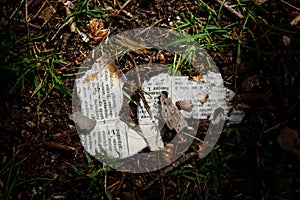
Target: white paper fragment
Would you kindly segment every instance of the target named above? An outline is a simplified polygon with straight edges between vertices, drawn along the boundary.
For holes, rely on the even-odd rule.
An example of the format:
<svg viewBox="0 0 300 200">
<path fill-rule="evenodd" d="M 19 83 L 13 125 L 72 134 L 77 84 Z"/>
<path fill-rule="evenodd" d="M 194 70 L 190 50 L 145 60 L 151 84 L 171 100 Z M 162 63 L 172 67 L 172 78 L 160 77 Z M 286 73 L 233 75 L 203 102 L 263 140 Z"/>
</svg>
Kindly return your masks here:
<svg viewBox="0 0 300 200">
<path fill-rule="evenodd" d="M 143 84 L 142 89 L 145 93 L 145 98 L 150 108 L 152 115 L 152 119 L 149 115 L 144 106 L 138 106 L 138 116 L 140 132 L 129 127 L 125 122 L 121 120 L 119 115 L 123 104 L 123 97 L 122 88 L 124 84 L 125 77 L 121 79 L 113 74 L 108 68 L 104 69 L 100 69 L 95 63 L 92 68 L 85 73 L 81 78 L 76 79 L 76 84 L 77 94 L 81 103 L 81 114 L 92 120 L 97 121 L 96 125 L 88 134 L 84 133 L 79 134 L 83 145 L 88 152 L 92 155 L 102 155 L 106 154 L 110 158 L 126 158 L 135 154 L 147 147 L 154 151 L 164 148 L 160 131 L 162 127 L 158 127 L 162 107 L 159 102 L 162 90 L 168 93 L 167 99 L 169 110 L 174 110 L 177 101 L 183 101 L 193 105 L 192 110 L 188 111 L 182 110 L 177 110 L 179 116 L 185 117 L 181 121 L 184 127 L 188 127 L 187 123 L 189 119 L 208 119 L 216 109 L 223 108 L 226 117 L 230 109 L 229 102 L 235 94 L 231 91 L 223 86 L 223 80 L 220 73 L 216 73 L 208 71 L 207 75 L 203 75 L 203 81 L 200 82 L 189 80 L 187 76 L 170 76 L 166 74 L 160 74 L 151 78 Z M 229 119 L 234 123 L 239 123 L 245 114 L 241 111 L 234 111 Z M 182 129 L 176 126 L 172 127 L 168 126 L 178 131 Z M 202 97 L 207 97 L 205 102 L 201 101 Z M 197 131 L 197 126 L 192 128 Z M 144 105 L 141 100 L 140 105 Z"/>
<path fill-rule="evenodd" d="M 81 113 L 89 118 L 97 121 L 95 128 L 90 131 L 89 134 L 79 134 L 84 147 L 92 155 L 102 155 L 105 150 L 109 157 L 114 158 L 125 158 L 137 153 L 147 146 L 145 139 L 132 129 L 129 128 L 127 124 L 120 120 L 119 113 L 122 107 L 123 101 L 122 91 L 123 83 L 110 72 L 108 68 L 99 71 L 95 65 L 93 68 L 87 71 L 84 76 L 76 80 L 76 84 L 77 94 L 81 102 Z"/>
<path fill-rule="evenodd" d="M 77 28 L 76 29 L 81 38 L 84 42 L 89 42 L 89 38 L 86 34 L 82 32 Z"/>
<path fill-rule="evenodd" d="M 64 3 L 64 5 L 69 7 L 70 9 L 74 9 L 75 7 L 75 5 L 70 1 L 68 1 Z"/>
<path fill-rule="evenodd" d="M 203 75 L 203 81 L 200 82 L 188 80 L 188 76 L 170 76 L 166 74 L 161 74 L 151 78 L 148 82 L 144 82 L 143 89 L 147 95 L 144 96 L 150 107 L 153 116 L 151 118 L 144 107 L 139 107 L 138 116 L 142 133 L 146 134 L 154 130 L 160 130 L 162 127 L 157 127 L 159 116 L 159 101 L 160 91 L 164 91 L 168 92 L 169 97 L 174 105 L 178 101 L 184 101 L 193 105 L 192 111 L 190 112 L 182 110 L 180 111 L 187 121 L 190 119 L 208 119 L 208 116 L 211 116 L 216 109 L 223 108 L 225 116 L 227 116 L 229 112 L 229 101 L 234 97 L 234 92 L 228 89 L 223 86 L 223 80 L 220 73 L 216 73 L 208 71 L 207 75 Z M 244 112 L 241 111 L 237 112 L 231 112 L 235 114 L 228 119 L 233 120 L 233 123 L 239 123 L 242 119 L 244 115 Z M 158 144 L 149 143 L 150 150 L 156 150 L 161 148 L 160 143 Z M 209 96 L 204 104 L 201 99 L 206 96 Z M 160 135 L 159 131 L 155 135 Z M 192 128 L 197 129 L 197 126 Z"/>
<path fill-rule="evenodd" d="M 160 91 L 164 91 L 168 92 L 169 96 L 172 100 L 172 101 L 175 106 L 176 101 L 185 101 L 190 103 L 195 106 L 191 112 L 180 110 L 185 118 L 206 119 L 212 113 L 215 108 L 221 107 L 228 111 L 229 109 L 228 104 L 233 92 L 229 90 L 223 86 L 223 81 L 220 73 L 208 72 L 208 74 L 203 76 L 204 82 L 190 81 L 187 76 L 170 76 L 166 74 L 161 74 L 157 76 L 151 78 L 150 81 L 144 83 L 143 88 L 146 93 L 151 95 L 145 95 L 147 101 L 149 105 L 154 116 L 157 116 L 158 112 L 158 98 L 160 95 Z M 141 124 L 149 123 L 150 117 L 146 111 L 147 110 L 142 109 L 139 113 L 139 119 Z M 200 100 L 208 94 L 209 97 L 205 103 L 201 103 Z"/>
<path fill-rule="evenodd" d="M 235 110 L 231 112 L 229 119 L 229 123 L 232 124 L 236 124 L 240 123 L 243 118 L 245 114 L 245 112 L 240 110 Z"/>
</svg>

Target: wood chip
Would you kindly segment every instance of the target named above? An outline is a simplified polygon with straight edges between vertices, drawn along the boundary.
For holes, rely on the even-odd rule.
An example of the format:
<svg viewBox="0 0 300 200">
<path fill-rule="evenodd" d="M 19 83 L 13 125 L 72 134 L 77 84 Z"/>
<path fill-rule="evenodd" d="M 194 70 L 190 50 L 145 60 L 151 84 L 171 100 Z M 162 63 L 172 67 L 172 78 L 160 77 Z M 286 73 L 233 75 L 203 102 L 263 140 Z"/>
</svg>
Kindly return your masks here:
<svg viewBox="0 0 300 200">
<path fill-rule="evenodd" d="M 207 101 L 209 97 L 209 95 L 207 93 L 204 98 L 203 96 L 202 100 L 201 98 L 200 101 L 203 105 L 206 101 L 207 103 Z"/>
<path fill-rule="evenodd" d="M 295 26 L 300 22 L 300 12 L 290 23 L 290 25 Z"/>
<path fill-rule="evenodd" d="M 191 112 L 194 107 L 194 105 L 184 101 L 177 101 L 175 104 L 179 110 L 183 110 L 189 112 Z"/>
</svg>

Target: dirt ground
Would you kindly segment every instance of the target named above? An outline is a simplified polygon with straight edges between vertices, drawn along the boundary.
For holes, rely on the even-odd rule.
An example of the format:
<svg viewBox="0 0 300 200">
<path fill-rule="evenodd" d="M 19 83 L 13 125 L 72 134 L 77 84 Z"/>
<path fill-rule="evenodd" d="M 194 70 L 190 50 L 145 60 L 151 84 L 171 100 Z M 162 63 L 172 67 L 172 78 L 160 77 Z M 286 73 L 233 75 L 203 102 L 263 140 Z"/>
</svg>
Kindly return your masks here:
<svg viewBox="0 0 300 200">
<path fill-rule="evenodd" d="M 300 2 L 296 0 L 289 0 L 287 4 L 280 1 L 270 0 L 259 6 L 253 4 L 255 13 L 259 18 L 268 22 L 269 27 L 261 28 L 249 19 L 248 27 L 256 39 L 252 38 L 250 31 L 245 31 L 241 41 L 250 48 L 243 48 L 239 53 L 237 45 L 231 45 L 240 32 L 244 19 L 240 19 L 237 15 L 226 9 L 222 10 L 219 21 L 221 28 L 234 23 L 230 29 L 233 34 L 222 43 L 221 48 L 207 47 L 206 49 L 217 65 L 223 77 L 225 86 L 237 93 L 236 101 L 245 105 L 246 115 L 242 123 L 225 129 L 217 144 L 219 148 L 203 160 L 190 159 L 166 174 L 163 169 L 155 172 L 140 174 L 132 174 L 111 169 L 85 153 L 73 122 L 69 116 L 72 112 L 72 98 L 62 90 L 54 89 L 46 96 L 47 89 L 51 87 L 50 82 L 41 90 L 40 95 L 35 95 L 36 85 L 33 80 L 43 79 L 44 70 L 36 68 L 27 75 L 23 90 L 20 83 L 14 91 L 10 92 L 20 75 L 15 71 L 1 66 L 7 66 L 23 55 L 40 56 L 45 58 L 54 52 L 64 52 L 56 56 L 65 63 L 55 64 L 54 73 L 59 76 L 67 88 L 72 91 L 78 68 L 88 54 L 99 42 L 94 40 L 85 43 L 79 34 L 70 30 L 70 24 L 63 26 L 67 13 L 63 3 L 55 0 L 41 1 L 28 0 L 26 10 L 23 2 L 2 0 L 0 4 L 1 8 L 1 45 L 8 44 L 6 36 L 15 31 L 18 38 L 27 37 L 29 26 L 34 48 L 24 46 L 15 48 L 8 59 L 1 54 L 0 107 L 0 186 L 3 199 L 190 199 L 297 199 L 300 195 L 300 141 L 299 137 L 300 109 L 300 81 L 299 77 L 300 61 L 300 24 L 291 26 L 291 21 L 299 14 Z M 215 9 L 220 7 L 219 1 L 200 1 L 124 0 L 108 1 L 87 1 L 86 5 L 91 9 L 101 6 L 104 12 L 96 14 L 103 19 L 105 29 L 109 29 L 112 35 L 132 28 L 153 26 L 176 29 L 170 21 L 176 22 L 178 13 L 190 17 L 192 12 L 197 18 L 209 19 L 209 9 L 199 11 L 201 2 Z M 76 23 L 79 29 L 86 33 L 89 18 L 79 14 Z M 17 30 L 12 30 L 8 19 L 17 14 L 21 16 L 20 22 L 15 26 Z M 192 34 L 194 30 L 202 28 L 198 22 L 189 26 L 182 31 Z M 83 1 L 72 1 L 76 7 Z M 251 50 L 259 45 L 260 52 Z M 124 63 L 133 61 L 126 57 Z M 21 6 L 19 11 L 13 15 L 18 6 Z M 153 184 L 146 186 L 151 180 L 155 180 Z M 26 16 L 30 16 L 30 22 L 26 21 Z M 39 102 L 46 97 L 39 108 Z M 289 148 L 283 143 L 290 143 Z M 56 10 L 53 14 L 51 6 Z M 136 59 L 138 63 L 143 61 Z"/>
</svg>

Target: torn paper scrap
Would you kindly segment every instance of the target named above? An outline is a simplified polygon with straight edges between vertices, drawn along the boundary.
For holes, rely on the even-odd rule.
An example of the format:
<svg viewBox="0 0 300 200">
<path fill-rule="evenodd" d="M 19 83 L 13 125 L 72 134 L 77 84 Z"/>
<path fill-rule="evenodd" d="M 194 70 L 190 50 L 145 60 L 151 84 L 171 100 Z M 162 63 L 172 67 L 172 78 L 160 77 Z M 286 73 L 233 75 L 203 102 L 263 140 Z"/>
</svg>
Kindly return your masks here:
<svg viewBox="0 0 300 200">
<path fill-rule="evenodd" d="M 208 71 L 207 74 L 202 76 L 202 81 L 201 82 L 189 80 L 187 76 L 170 76 L 167 74 L 160 74 L 151 78 L 149 81 L 145 81 L 143 85 L 143 89 L 147 95 L 144 96 L 150 107 L 153 116 L 152 119 L 143 107 L 138 107 L 138 116 L 140 127 L 142 131 L 142 134 L 146 134 L 154 130 L 158 130 L 156 134 L 159 135 L 162 128 L 158 126 L 160 113 L 159 101 L 161 101 L 161 90 L 167 93 L 169 97 L 167 101 L 169 105 L 169 110 L 175 113 L 170 107 L 175 106 L 177 102 L 188 102 L 192 109 L 188 110 L 176 110 L 182 114 L 178 115 L 173 114 L 173 126 L 168 124 L 170 119 L 166 119 L 164 108 L 162 108 L 162 115 L 168 127 L 171 129 L 175 128 L 179 133 L 183 127 L 189 126 L 185 123 L 192 119 L 208 119 L 213 114 L 216 109 L 221 108 L 224 110 L 224 115 L 228 116 L 230 110 L 229 103 L 234 96 L 234 92 L 228 89 L 223 86 L 223 80 L 220 73 Z M 239 123 L 242 119 L 244 115 L 244 111 L 234 111 L 231 117 L 226 117 L 232 121 L 232 123 Z M 160 148 L 160 146 L 151 143 L 149 147 L 152 151 Z M 163 107 L 167 107 L 164 102 L 160 102 Z M 197 130 L 199 127 L 188 127 Z M 181 120 L 181 115 L 185 118 Z"/>
<path fill-rule="evenodd" d="M 86 71 L 85 75 L 76 79 L 76 94 L 80 101 L 80 114 L 78 118 L 86 120 L 90 124 L 85 126 L 81 125 L 85 130 L 90 129 L 88 133 L 79 130 L 79 136 L 84 147 L 91 155 L 100 156 L 105 156 L 108 158 L 121 159 L 129 157 L 136 154 L 148 146 L 152 152 L 164 148 L 164 142 L 162 141 L 160 119 L 164 120 L 170 130 L 172 129 L 179 133 L 184 128 L 188 126 L 189 119 L 207 119 L 213 114 L 216 109 L 221 108 L 227 117 L 230 110 L 229 102 L 235 94 L 231 91 L 223 86 L 223 80 L 220 73 L 208 71 L 206 75 L 202 75 L 201 81 L 197 81 L 189 80 L 187 76 L 170 76 L 167 74 L 160 74 L 152 77 L 143 83 L 142 89 L 145 93 L 145 99 L 149 105 L 152 117 L 144 106 L 138 106 L 137 112 L 139 124 L 139 130 L 133 128 L 120 118 L 120 113 L 124 102 L 122 89 L 127 77 L 120 78 L 121 74 L 116 74 L 118 70 L 111 70 L 110 67 L 102 68 L 95 64 L 90 70 Z M 241 110 L 240 112 L 231 112 L 234 114 L 229 118 L 235 123 L 240 122 L 244 114 Z M 178 109 L 175 102 L 183 102 L 188 109 Z M 141 99 L 139 105 L 144 105 Z M 199 127 L 192 127 L 195 131 Z M 92 122 L 96 121 L 96 125 Z"/>
<path fill-rule="evenodd" d="M 98 154 L 106 155 L 110 158 L 125 158 L 137 153 L 147 146 L 145 139 L 140 134 L 134 130 L 129 128 L 127 124 L 120 120 L 119 113 L 122 107 L 123 101 L 122 89 L 123 83 L 121 79 L 115 77 L 109 68 L 103 69 L 98 69 L 96 66 L 84 73 L 86 74 L 80 78 L 76 79 L 76 93 L 81 103 L 80 107 L 81 115 L 76 114 L 77 118 L 77 121 L 84 119 L 91 125 L 93 120 L 97 122 L 94 128 L 92 128 L 88 134 L 82 131 L 81 130 L 83 125 L 81 125 L 74 120 L 76 125 L 78 128 L 80 138 L 85 149 L 92 155 L 100 155 Z M 78 117 L 82 115 L 87 117 Z M 86 120 L 88 118 L 92 120 Z"/>
</svg>

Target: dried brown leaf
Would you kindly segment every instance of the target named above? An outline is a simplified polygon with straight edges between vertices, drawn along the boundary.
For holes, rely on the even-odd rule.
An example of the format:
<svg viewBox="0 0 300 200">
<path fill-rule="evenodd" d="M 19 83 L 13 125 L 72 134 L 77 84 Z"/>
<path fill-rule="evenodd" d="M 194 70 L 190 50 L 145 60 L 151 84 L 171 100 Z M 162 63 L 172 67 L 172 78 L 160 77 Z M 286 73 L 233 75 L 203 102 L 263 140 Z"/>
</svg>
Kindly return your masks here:
<svg viewBox="0 0 300 200">
<path fill-rule="evenodd" d="M 277 142 L 278 142 L 281 148 L 292 152 L 295 153 L 300 157 L 300 139 L 298 133 L 294 130 L 287 127 L 281 129 L 280 134 L 277 138 Z"/>
<path fill-rule="evenodd" d="M 188 126 L 188 125 L 182 114 L 172 102 L 173 101 L 169 98 L 168 98 L 166 93 L 165 92 L 161 92 L 160 100 L 162 109 L 162 116 L 166 124 L 170 130 L 174 130 L 173 129 L 178 133 L 184 128 Z"/>
</svg>

